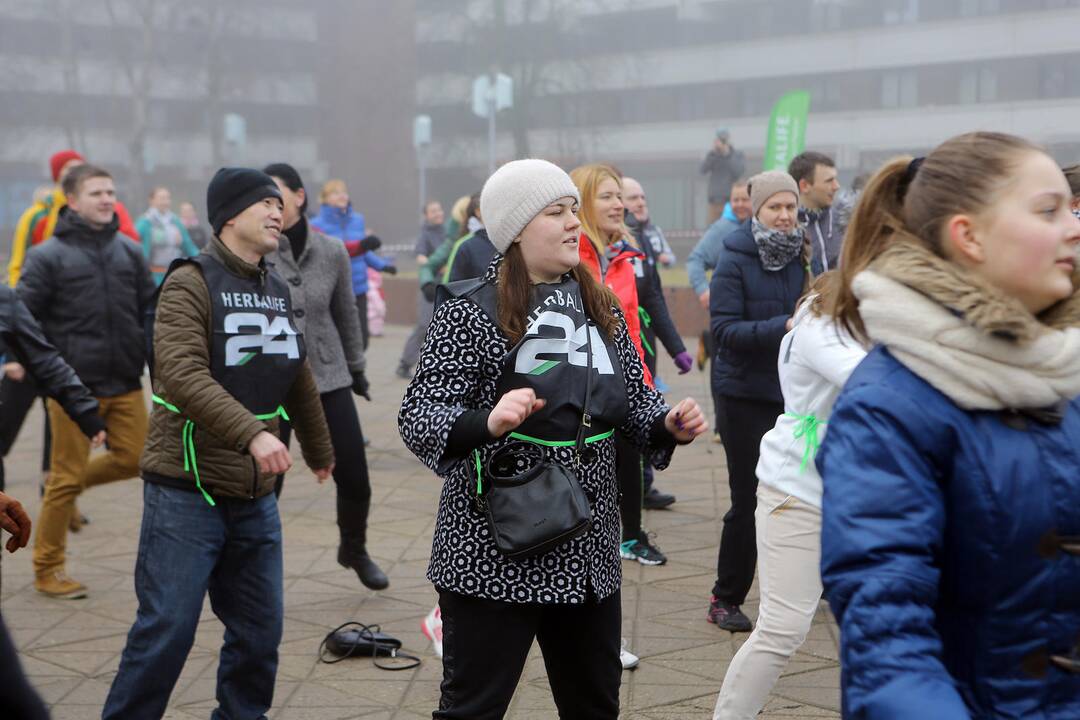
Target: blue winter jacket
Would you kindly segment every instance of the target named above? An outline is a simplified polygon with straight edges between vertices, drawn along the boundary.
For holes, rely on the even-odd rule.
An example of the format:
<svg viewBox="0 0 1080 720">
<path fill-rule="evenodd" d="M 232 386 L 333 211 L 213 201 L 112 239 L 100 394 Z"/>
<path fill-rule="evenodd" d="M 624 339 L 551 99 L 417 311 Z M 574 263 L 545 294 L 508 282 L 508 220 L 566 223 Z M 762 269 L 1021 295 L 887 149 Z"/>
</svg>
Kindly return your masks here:
<svg viewBox="0 0 1080 720">
<path fill-rule="evenodd" d="M 712 369 L 712 389 L 715 394 L 740 398 L 782 403 L 777 364 L 780 343 L 786 332 L 785 326 L 804 290 L 805 273 L 800 256 L 778 271 L 766 271 L 762 265 L 750 227 L 752 221 L 747 221 L 723 239 L 723 248 L 710 282 L 710 325 L 717 347 Z"/>
<path fill-rule="evenodd" d="M 321 205 L 319 212 L 311 221 L 311 226 L 325 235 L 339 239 L 343 242 L 363 239 L 366 235 L 365 223 L 363 214 L 353 210 L 351 204 L 347 208 L 341 209 L 327 205 Z M 351 258 L 353 295 L 365 295 L 368 290 L 368 277 L 367 270 L 369 266 L 380 271 L 392 263 L 372 252 L 365 252 Z"/>
<path fill-rule="evenodd" d="M 844 717 L 928 720 L 960 718 L 1024 718 L 1028 720 L 1080 719 L 1080 674 L 1066 672 L 1049 658 L 1067 656 L 1080 639 L 1080 405 L 1074 399 L 1059 424 L 1042 424 L 1023 415 L 964 411 L 880 347 L 872 351 L 853 374 L 834 407 L 817 463 L 824 481 L 822 571 L 825 594 L 840 625 Z"/>
</svg>

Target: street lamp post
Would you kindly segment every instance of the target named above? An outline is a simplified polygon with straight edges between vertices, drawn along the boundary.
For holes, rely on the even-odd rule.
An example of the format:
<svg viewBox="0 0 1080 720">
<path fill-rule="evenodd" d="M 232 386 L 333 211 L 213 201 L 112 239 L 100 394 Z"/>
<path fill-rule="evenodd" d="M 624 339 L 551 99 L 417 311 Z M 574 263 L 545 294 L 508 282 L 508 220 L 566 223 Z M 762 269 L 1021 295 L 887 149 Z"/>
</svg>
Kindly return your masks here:
<svg viewBox="0 0 1080 720">
<path fill-rule="evenodd" d="M 479 76 L 474 79 L 472 95 L 472 110 L 477 116 L 488 120 L 488 175 L 494 173 L 496 161 L 496 115 L 499 110 L 513 107 L 513 81 L 510 76 L 500 73 L 493 73 Z"/>
<path fill-rule="evenodd" d="M 416 151 L 419 174 L 419 209 L 422 214 L 427 199 L 426 180 L 426 149 L 430 145 L 432 136 L 432 124 L 431 117 L 427 115 L 418 115 L 414 117 L 413 130 L 413 143 Z"/>
</svg>

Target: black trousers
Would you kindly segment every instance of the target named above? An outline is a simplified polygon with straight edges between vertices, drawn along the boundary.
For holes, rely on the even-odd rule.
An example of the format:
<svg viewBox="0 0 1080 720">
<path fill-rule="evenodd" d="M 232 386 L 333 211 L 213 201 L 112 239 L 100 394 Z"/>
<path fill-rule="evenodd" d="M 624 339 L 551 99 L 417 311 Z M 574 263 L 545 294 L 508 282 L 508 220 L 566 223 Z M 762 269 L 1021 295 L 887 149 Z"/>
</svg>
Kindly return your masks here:
<svg viewBox="0 0 1080 720">
<path fill-rule="evenodd" d="M 481 599 L 440 590 L 444 650 L 440 705 L 432 717 L 437 720 L 498 720 L 504 716 L 518 683 L 534 638 L 540 645 L 554 699 L 562 720 L 615 720 L 619 715 L 621 604 L 620 591 L 598 602 L 591 595 L 584 604 L 522 604 Z"/>
<path fill-rule="evenodd" d="M 649 370 L 651 375 L 655 378 L 658 359 L 658 348 L 657 337 L 651 326 L 642 326 L 642 333 L 645 339 L 653 349 L 652 355 L 645 349 L 645 365 Z M 642 466 L 643 482 L 643 495 L 648 493 L 652 488 L 654 481 L 654 471 L 652 467 L 646 463 Z"/>
<path fill-rule="evenodd" d="M 362 339 L 363 349 L 367 350 L 369 342 L 369 328 L 367 306 L 367 294 L 355 295 L 356 308 L 357 309 Z"/>
<path fill-rule="evenodd" d="M 712 593 L 723 602 L 734 605 L 742 605 L 753 581 L 756 565 L 756 546 L 755 521 L 757 478 L 756 472 L 762 436 L 773 427 L 778 416 L 784 412 L 782 403 L 721 396 L 721 407 L 726 419 L 720 428 L 722 442 L 726 453 L 731 497 L 731 509 L 725 514 L 717 565 L 717 579 Z"/>
<path fill-rule="evenodd" d="M 21 720 L 48 720 L 49 714 L 42 700 L 27 679 L 18 657 L 16 649 L 5 625 L 0 619 L 0 691 L 0 708 L 3 708 L 3 717 Z"/>
<path fill-rule="evenodd" d="M 13 381 L 5 376 L 0 381 L 0 492 L 5 488 L 5 474 L 3 459 L 11 450 L 25 420 L 40 392 L 34 380 L 29 375 L 22 381 Z M 51 448 L 51 433 L 49 421 L 46 414 L 45 423 L 42 471 L 48 471 Z"/>
<path fill-rule="evenodd" d="M 333 476 L 339 495 L 361 505 L 365 522 L 370 505 L 371 489 L 362 431 L 350 387 L 324 393 L 320 396 L 329 429 L 335 457 Z M 291 425 L 283 421 L 281 425 L 281 439 L 288 447 L 292 434 Z M 284 476 L 279 474 L 274 492 L 280 497 L 282 489 Z"/>
<path fill-rule="evenodd" d="M 614 436 L 616 448 L 616 475 L 620 492 L 620 511 L 623 541 L 637 539 L 641 531 L 642 521 L 643 487 L 643 469 L 642 456 L 639 449 L 617 431 Z"/>
</svg>

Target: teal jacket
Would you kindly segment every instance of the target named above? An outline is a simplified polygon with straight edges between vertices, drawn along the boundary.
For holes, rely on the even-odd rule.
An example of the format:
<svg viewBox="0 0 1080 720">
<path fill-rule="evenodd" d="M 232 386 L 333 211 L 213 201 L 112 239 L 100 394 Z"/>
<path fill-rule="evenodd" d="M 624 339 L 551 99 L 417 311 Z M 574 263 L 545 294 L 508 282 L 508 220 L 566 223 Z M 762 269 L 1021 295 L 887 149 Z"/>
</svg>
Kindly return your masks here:
<svg viewBox="0 0 1080 720">
<path fill-rule="evenodd" d="M 163 280 L 168 267 L 173 260 L 183 257 L 195 257 L 200 251 L 191 239 L 186 228 L 176 215 L 169 213 L 164 220 L 171 224 L 179 233 L 179 246 L 170 241 L 168 233 L 152 219 L 149 211 L 136 220 L 135 227 L 142 244 L 143 254 L 149 265 L 155 284 L 159 286 Z"/>
</svg>

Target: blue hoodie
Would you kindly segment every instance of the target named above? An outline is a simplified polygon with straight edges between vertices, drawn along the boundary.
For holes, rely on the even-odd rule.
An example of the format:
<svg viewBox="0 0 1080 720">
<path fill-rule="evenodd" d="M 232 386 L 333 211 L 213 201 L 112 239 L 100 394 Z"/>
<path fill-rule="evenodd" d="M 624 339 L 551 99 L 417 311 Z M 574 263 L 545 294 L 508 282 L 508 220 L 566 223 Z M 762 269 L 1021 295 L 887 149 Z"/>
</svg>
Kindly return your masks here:
<svg viewBox="0 0 1080 720">
<path fill-rule="evenodd" d="M 353 210 L 350 203 L 346 208 L 342 209 L 327 205 L 320 206 L 319 212 L 311 221 L 311 226 L 320 232 L 343 242 L 362 240 L 366 235 L 364 215 Z M 368 290 L 368 279 L 367 270 L 369 266 L 380 271 L 392 263 L 371 252 L 365 252 L 351 258 L 353 295 L 365 295 Z"/>
</svg>

